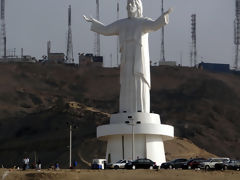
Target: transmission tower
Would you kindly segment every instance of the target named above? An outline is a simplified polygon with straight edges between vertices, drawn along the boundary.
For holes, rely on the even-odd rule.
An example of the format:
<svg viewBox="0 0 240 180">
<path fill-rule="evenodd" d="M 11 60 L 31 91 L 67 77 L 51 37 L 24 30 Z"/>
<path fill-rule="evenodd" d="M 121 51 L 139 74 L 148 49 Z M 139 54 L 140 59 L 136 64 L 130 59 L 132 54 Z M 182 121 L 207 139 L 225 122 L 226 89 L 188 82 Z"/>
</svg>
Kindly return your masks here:
<svg viewBox="0 0 240 180">
<path fill-rule="evenodd" d="M 191 48 L 190 57 L 190 61 L 191 67 L 194 66 L 194 68 L 197 64 L 197 55 L 196 40 L 196 14 L 192 14 L 191 17 L 191 37 L 192 41 Z"/>
<path fill-rule="evenodd" d="M 71 5 L 69 5 L 68 12 L 68 28 L 67 43 L 67 47 L 66 58 L 65 63 L 74 63 L 73 52 L 73 48 L 72 37 L 71 22 Z"/>
<path fill-rule="evenodd" d="M 96 56 L 100 56 L 100 34 L 96 33 L 95 33 L 95 37 L 94 48 L 94 52 Z M 96 18 L 99 22 L 100 19 L 99 10 L 99 0 L 96 0 Z"/>
<path fill-rule="evenodd" d="M 235 12 L 234 29 L 234 36 L 235 52 L 235 56 L 234 69 L 236 69 L 236 71 L 239 67 L 239 52 L 240 48 L 239 50 L 240 40 L 240 0 L 236 0 L 235 9 L 236 9 Z"/>
<path fill-rule="evenodd" d="M 6 57 L 6 31 L 5 27 L 6 29 L 5 22 L 5 0 L 1 0 L 1 27 L 0 31 L 1 29 L 0 36 L 0 49 L 1 57 L 2 55 L 5 59 Z"/>
<path fill-rule="evenodd" d="M 117 60 L 117 67 L 118 67 L 120 63 L 119 60 L 119 38 L 117 35 L 117 54 L 116 52 L 117 58 L 116 56 Z M 119 20 L 119 2 L 117 2 L 117 20 Z"/>
<path fill-rule="evenodd" d="M 162 32 L 161 36 L 162 34 L 161 41 L 161 48 L 160 61 L 165 62 L 165 48 L 164 43 L 165 45 L 164 40 L 164 27 L 162 27 L 162 31 L 161 34 Z M 162 0 L 161 2 L 163 3 L 161 4 L 162 6 L 161 10 L 163 15 L 164 11 L 164 1 Z"/>
</svg>

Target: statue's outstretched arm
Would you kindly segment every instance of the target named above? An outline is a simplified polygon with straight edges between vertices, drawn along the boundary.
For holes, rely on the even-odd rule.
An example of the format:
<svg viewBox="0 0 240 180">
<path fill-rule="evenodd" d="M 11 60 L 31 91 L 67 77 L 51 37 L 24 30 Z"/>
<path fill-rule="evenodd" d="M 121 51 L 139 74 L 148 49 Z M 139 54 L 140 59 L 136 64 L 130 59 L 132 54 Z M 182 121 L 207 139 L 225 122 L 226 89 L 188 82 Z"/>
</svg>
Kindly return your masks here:
<svg viewBox="0 0 240 180">
<path fill-rule="evenodd" d="M 163 15 L 169 15 L 173 10 L 173 8 L 169 8 L 168 11 L 164 12 Z"/>
<path fill-rule="evenodd" d="M 97 20 L 91 17 L 86 17 L 84 14 L 83 17 L 86 20 L 84 21 L 90 22 L 92 23 L 91 28 L 91 30 L 95 32 L 106 36 L 117 35 L 118 35 L 118 24 L 119 23 L 115 22 L 109 25 L 105 26 L 104 24 Z"/>
<path fill-rule="evenodd" d="M 149 18 L 145 24 L 145 32 L 157 31 L 159 29 L 165 25 L 169 23 L 169 14 L 174 10 L 171 8 L 169 9 L 167 10 L 169 11 L 164 12 L 158 19 L 154 21 L 150 19 Z"/>
</svg>

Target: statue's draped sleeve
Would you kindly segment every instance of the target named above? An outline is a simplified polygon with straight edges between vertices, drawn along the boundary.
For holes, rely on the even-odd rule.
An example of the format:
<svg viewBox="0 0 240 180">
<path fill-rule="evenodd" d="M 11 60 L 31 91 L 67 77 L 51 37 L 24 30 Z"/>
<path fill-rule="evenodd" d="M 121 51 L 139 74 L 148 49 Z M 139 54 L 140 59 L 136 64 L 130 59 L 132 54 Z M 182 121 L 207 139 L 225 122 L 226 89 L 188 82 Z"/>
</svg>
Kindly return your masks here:
<svg viewBox="0 0 240 180">
<path fill-rule="evenodd" d="M 119 34 L 118 29 L 118 24 L 120 23 L 116 22 L 115 22 L 111 24 L 105 26 L 104 24 L 94 19 L 94 21 L 93 21 L 91 26 L 91 30 L 97 33 L 101 34 L 105 36 L 110 36 L 117 35 Z"/>
<path fill-rule="evenodd" d="M 150 32 L 159 30 L 159 29 L 169 23 L 169 15 L 162 15 L 157 19 L 155 21 L 149 18 L 148 18 L 144 21 L 143 28 L 143 32 L 148 33 Z"/>
</svg>

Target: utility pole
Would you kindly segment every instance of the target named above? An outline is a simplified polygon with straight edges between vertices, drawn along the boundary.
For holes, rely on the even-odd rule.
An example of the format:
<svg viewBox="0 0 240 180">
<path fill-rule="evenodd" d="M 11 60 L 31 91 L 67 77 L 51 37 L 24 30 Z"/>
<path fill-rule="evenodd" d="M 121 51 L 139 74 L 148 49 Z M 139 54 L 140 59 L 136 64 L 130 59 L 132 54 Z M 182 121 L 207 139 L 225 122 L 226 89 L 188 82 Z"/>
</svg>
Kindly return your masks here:
<svg viewBox="0 0 240 180">
<path fill-rule="evenodd" d="M 165 62 L 165 49 L 164 34 L 164 27 L 162 27 L 162 31 L 161 34 L 162 32 L 161 45 L 161 52 L 160 61 Z M 162 8 L 161 9 L 163 15 L 164 12 L 164 0 L 160 1 L 162 2 Z"/>
<path fill-rule="evenodd" d="M 70 155 L 69 153 L 69 166 L 71 169 L 72 165 L 72 126 L 70 123 L 70 138 L 69 151 Z"/>
</svg>

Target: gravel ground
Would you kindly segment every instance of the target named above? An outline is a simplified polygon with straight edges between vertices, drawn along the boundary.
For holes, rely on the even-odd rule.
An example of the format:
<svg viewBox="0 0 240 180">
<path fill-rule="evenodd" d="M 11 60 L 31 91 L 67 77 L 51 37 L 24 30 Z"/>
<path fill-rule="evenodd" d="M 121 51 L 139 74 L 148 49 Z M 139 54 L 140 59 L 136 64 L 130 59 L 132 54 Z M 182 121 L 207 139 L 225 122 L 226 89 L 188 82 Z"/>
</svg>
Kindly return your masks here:
<svg viewBox="0 0 240 180">
<path fill-rule="evenodd" d="M 74 170 L 57 170 L 59 171 L 51 170 L 44 170 L 38 171 L 32 170 L 22 171 L 7 169 L 0 169 L 0 179 L 3 180 L 56 180 L 54 179 L 61 180 L 79 180 L 77 179 L 86 180 L 112 180 L 110 179 L 119 180 L 131 180 L 135 179 L 140 180 L 154 180 L 158 179 L 165 180 L 207 180 L 240 180 L 240 171 L 212 171 L 204 172 L 206 171 L 182 170 L 134 170 L 80 170 L 82 169 Z"/>
</svg>

